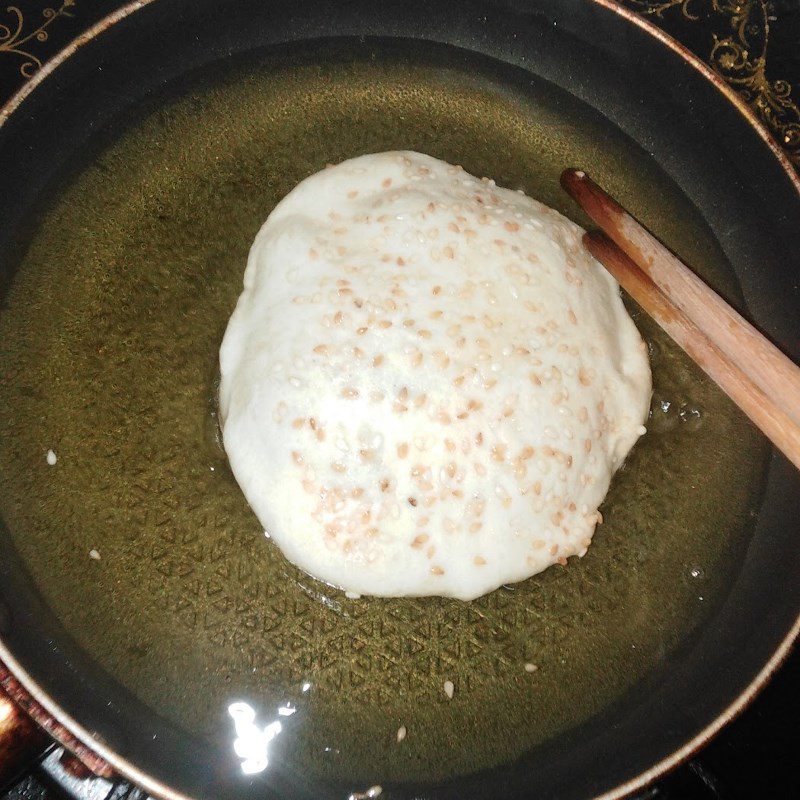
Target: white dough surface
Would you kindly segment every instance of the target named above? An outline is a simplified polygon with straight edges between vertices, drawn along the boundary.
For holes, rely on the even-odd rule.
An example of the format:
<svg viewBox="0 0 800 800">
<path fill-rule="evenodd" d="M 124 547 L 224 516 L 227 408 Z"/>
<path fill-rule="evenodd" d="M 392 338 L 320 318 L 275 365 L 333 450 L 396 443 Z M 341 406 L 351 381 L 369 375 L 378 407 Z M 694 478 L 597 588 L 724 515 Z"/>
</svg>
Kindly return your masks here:
<svg viewBox="0 0 800 800">
<path fill-rule="evenodd" d="M 278 204 L 256 236 L 244 274 L 244 287 L 220 348 L 220 406 L 225 450 L 240 487 L 264 528 L 288 559 L 315 577 L 353 593 L 384 596 L 440 595 L 471 599 L 587 552 L 612 475 L 643 431 L 652 389 L 645 345 L 623 305 L 617 283 L 582 247 L 582 229 L 542 203 L 414 151 L 362 155 L 306 178 Z"/>
</svg>

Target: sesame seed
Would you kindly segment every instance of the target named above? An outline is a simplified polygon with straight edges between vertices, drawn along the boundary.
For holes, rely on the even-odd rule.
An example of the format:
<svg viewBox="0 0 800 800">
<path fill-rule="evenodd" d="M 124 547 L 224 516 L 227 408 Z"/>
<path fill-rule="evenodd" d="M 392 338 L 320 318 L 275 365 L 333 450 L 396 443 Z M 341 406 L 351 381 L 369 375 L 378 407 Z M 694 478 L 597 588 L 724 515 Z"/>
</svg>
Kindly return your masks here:
<svg viewBox="0 0 800 800">
<path fill-rule="evenodd" d="M 407 730 L 405 726 L 400 726 L 397 731 L 396 738 L 398 743 L 402 742 L 406 738 Z"/>
<path fill-rule="evenodd" d="M 99 561 L 101 559 L 101 555 L 97 549 L 91 549 L 88 554 L 90 558 L 90 559 Z"/>
<path fill-rule="evenodd" d="M 524 668 L 527 673 L 532 673 L 537 671 L 538 670 L 538 666 L 537 665 L 533 663 L 528 662 L 524 664 Z"/>
<path fill-rule="evenodd" d="M 452 699 L 454 695 L 454 690 L 455 688 L 453 682 L 449 680 L 446 680 L 443 685 L 444 692 L 448 699 Z"/>
<path fill-rule="evenodd" d="M 53 466 L 57 463 L 57 456 L 55 452 L 51 449 L 49 449 L 46 454 L 46 461 L 48 465 Z"/>
</svg>

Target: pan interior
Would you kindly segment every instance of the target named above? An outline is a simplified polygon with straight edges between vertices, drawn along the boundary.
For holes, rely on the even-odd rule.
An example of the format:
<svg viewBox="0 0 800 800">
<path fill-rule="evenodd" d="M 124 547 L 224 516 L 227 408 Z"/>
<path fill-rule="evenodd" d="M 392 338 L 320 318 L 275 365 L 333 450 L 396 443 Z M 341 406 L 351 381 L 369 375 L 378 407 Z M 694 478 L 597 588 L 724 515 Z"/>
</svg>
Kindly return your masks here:
<svg viewBox="0 0 800 800">
<path fill-rule="evenodd" d="M 218 347 L 239 292 L 249 244 L 272 208 L 297 182 L 330 162 L 386 149 L 416 149 L 524 191 L 587 225 L 558 187 L 558 173 L 569 164 L 587 169 L 676 251 L 726 294 L 736 296 L 735 280 L 703 218 L 646 154 L 606 120 L 548 84 L 460 59 L 411 60 L 399 52 L 364 58 L 318 57 L 281 64 L 270 56 L 200 78 L 192 88 L 146 112 L 94 155 L 56 194 L 41 218 L 0 313 L 0 468 L 2 513 L 16 549 L 68 633 L 126 688 L 181 727 L 212 740 L 231 740 L 230 702 L 246 700 L 264 725 L 290 704 L 270 757 L 322 780 L 436 780 L 507 762 L 604 708 L 665 662 L 719 606 L 734 575 L 756 511 L 766 451 L 763 441 L 730 403 L 634 306 L 630 308 L 651 349 L 654 392 L 649 430 L 616 477 L 602 511 L 605 518 L 586 557 L 469 603 L 439 598 L 352 600 L 290 567 L 259 528 L 225 462 L 214 415 Z M 452 700 L 442 691 L 445 680 L 455 684 Z"/>
</svg>

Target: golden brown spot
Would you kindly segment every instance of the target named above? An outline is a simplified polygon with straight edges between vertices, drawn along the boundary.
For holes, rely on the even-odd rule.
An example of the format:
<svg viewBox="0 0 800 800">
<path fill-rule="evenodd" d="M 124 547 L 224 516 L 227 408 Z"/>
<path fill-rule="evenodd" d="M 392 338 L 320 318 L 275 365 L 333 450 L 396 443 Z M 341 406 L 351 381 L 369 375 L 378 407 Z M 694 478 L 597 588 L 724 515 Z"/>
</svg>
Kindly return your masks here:
<svg viewBox="0 0 800 800">
<path fill-rule="evenodd" d="M 358 190 L 352 190 L 347 193 L 348 200 L 349 199 L 354 199 L 358 194 Z"/>
<path fill-rule="evenodd" d="M 442 290 L 441 286 L 438 285 L 433 287 L 432 292 L 433 295 L 436 296 L 440 294 Z"/>
<path fill-rule="evenodd" d="M 297 451 L 292 451 L 292 457 L 295 464 L 300 465 L 304 464 L 304 460 L 301 454 Z"/>
<path fill-rule="evenodd" d="M 382 181 L 381 186 L 384 188 L 388 188 L 390 187 L 392 183 L 392 179 L 390 178 L 386 178 Z"/>
<path fill-rule="evenodd" d="M 579 382 L 584 386 L 589 386 L 592 382 L 588 372 L 582 366 L 578 373 Z"/>
<path fill-rule="evenodd" d="M 397 402 L 394 402 L 392 408 L 395 413 L 404 413 L 408 411 L 408 407 L 407 406 Z"/>
<path fill-rule="evenodd" d="M 474 557 L 473 562 L 474 564 L 478 566 L 482 566 L 486 564 L 486 559 L 479 555 Z"/>
<path fill-rule="evenodd" d="M 368 331 L 368 327 L 364 326 L 362 326 L 356 329 L 356 333 L 359 335 L 363 335 Z"/>
<path fill-rule="evenodd" d="M 397 454 L 399 458 L 403 459 L 407 457 L 409 450 L 409 445 L 405 442 L 401 442 L 397 447 Z"/>
<path fill-rule="evenodd" d="M 542 381 L 540 377 L 534 372 L 530 372 L 528 377 L 531 382 L 535 385 L 540 386 L 542 385 Z"/>
<path fill-rule="evenodd" d="M 448 245 L 443 248 L 443 253 L 447 258 L 452 259 L 454 258 L 454 251 L 452 247 Z"/>
<path fill-rule="evenodd" d="M 417 499 L 414 497 L 408 497 L 407 499 L 409 504 L 413 507 L 417 507 L 418 503 Z"/>
<path fill-rule="evenodd" d="M 303 427 L 305 423 L 305 420 L 301 418 L 295 418 L 292 423 L 292 427 L 295 429 L 299 429 Z"/>
<path fill-rule="evenodd" d="M 429 534 L 423 533 L 414 537 L 411 543 L 411 547 L 415 549 L 421 549 L 425 543 L 430 539 Z"/>
<path fill-rule="evenodd" d="M 445 574 L 445 570 L 441 566 L 435 565 L 430 568 L 431 574 L 435 575 L 440 576 Z"/>
<path fill-rule="evenodd" d="M 324 355 L 328 355 L 329 349 L 325 344 L 320 344 L 313 348 L 313 352 L 317 354 Z"/>
<path fill-rule="evenodd" d="M 573 324 L 577 324 L 577 317 L 573 310 L 569 309 L 568 313 L 568 317 L 571 323 Z"/>
<path fill-rule="evenodd" d="M 359 391 L 352 387 L 344 387 L 341 392 L 341 396 L 346 399 L 356 399 L 359 395 Z"/>
<path fill-rule="evenodd" d="M 509 232 L 515 232 L 519 231 L 520 227 L 517 222 L 509 221 L 504 222 L 504 228 Z"/>
<path fill-rule="evenodd" d="M 375 367 L 379 367 L 384 361 L 385 360 L 383 354 L 378 354 L 380 355 L 375 356 L 372 363 L 374 368 Z"/>
<path fill-rule="evenodd" d="M 591 452 L 592 448 L 592 443 L 591 439 L 585 439 L 584 442 L 584 449 L 587 454 Z"/>
<path fill-rule="evenodd" d="M 506 452 L 506 445 L 502 444 L 492 446 L 491 451 L 491 456 L 493 460 L 497 462 L 501 462 L 505 460 Z"/>
<path fill-rule="evenodd" d="M 388 320 L 383 319 L 378 322 L 378 326 L 383 329 L 387 329 L 391 327 L 392 327 L 393 323 L 389 320 Z"/>
</svg>

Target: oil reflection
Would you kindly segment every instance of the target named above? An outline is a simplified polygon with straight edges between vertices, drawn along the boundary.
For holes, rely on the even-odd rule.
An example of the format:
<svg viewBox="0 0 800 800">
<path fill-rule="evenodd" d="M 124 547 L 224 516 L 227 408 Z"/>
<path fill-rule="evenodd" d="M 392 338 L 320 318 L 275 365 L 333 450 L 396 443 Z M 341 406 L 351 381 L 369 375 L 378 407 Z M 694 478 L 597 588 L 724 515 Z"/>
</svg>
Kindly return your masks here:
<svg viewBox="0 0 800 800">
<path fill-rule="evenodd" d="M 244 701 L 233 702 L 228 707 L 228 713 L 234 722 L 236 737 L 233 743 L 234 752 L 242 760 L 241 769 L 245 775 L 253 775 L 264 771 L 269 765 L 269 752 L 270 744 L 283 730 L 283 725 L 279 718 L 288 718 L 298 712 L 298 706 L 288 699 L 277 708 L 277 718 L 262 728 L 256 722 L 256 711 L 250 704 Z M 311 682 L 305 681 L 300 688 L 305 695 L 312 687 Z"/>
<path fill-rule="evenodd" d="M 238 757 L 242 759 L 241 767 L 243 774 L 250 775 L 259 773 L 265 770 L 269 764 L 268 752 L 270 743 L 282 730 L 281 722 L 276 720 L 266 725 L 263 729 L 258 727 L 255 723 L 256 712 L 249 704 L 240 701 L 230 704 L 228 708 L 229 715 L 233 718 L 237 737 L 233 744 L 234 751 Z M 283 711 L 285 715 L 292 714 L 296 710 L 285 707 L 279 710 L 279 715 Z"/>
</svg>

